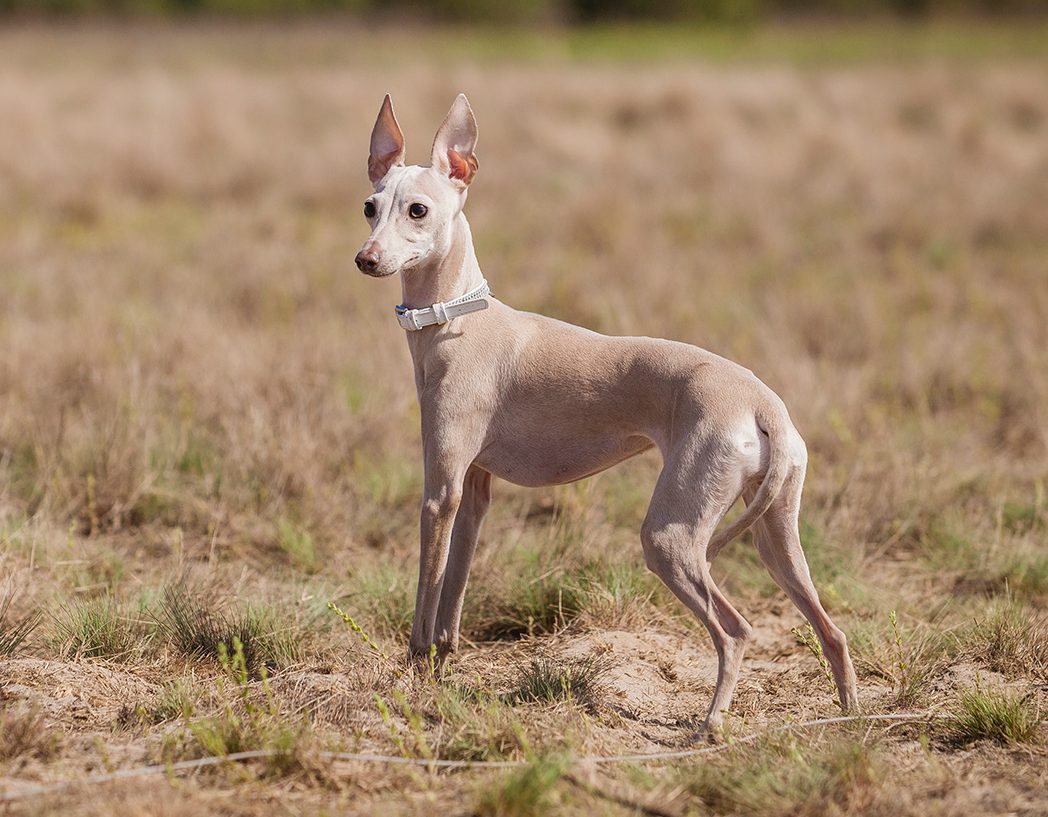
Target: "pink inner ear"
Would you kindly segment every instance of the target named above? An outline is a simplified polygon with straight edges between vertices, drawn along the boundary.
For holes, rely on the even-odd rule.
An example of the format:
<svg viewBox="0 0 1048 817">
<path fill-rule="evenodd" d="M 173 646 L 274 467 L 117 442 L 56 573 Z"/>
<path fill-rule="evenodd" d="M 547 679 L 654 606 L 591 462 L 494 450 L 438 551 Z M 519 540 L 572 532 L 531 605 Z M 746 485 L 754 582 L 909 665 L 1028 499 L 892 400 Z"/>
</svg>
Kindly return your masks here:
<svg viewBox="0 0 1048 817">
<path fill-rule="evenodd" d="M 400 153 L 400 148 L 377 156 L 370 156 L 368 163 L 369 177 L 376 182 L 385 176 L 392 165 L 398 160 Z"/>
<path fill-rule="evenodd" d="M 478 166 L 475 156 L 471 155 L 467 158 L 453 149 L 448 149 L 447 154 L 449 165 L 449 178 L 462 180 L 468 183 L 476 171 Z"/>
</svg>

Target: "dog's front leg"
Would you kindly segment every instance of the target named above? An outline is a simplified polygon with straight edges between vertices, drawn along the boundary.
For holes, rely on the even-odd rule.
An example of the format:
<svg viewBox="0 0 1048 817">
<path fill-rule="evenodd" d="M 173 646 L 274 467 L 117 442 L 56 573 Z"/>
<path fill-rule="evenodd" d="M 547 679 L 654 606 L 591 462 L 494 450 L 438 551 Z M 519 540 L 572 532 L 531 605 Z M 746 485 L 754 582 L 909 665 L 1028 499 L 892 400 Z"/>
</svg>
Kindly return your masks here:
<svg viewBox="0 0 1048 817">
<path fill-rule="evenodd" d="M 462 500 L 462 488 L 465 469 L 454 469 L 441 462 L 430 463 L 428 455 L 420 524 L 420 566 L 414 619 L 409 644 L 409 657 L 426 657 L 435 641 L 435 621 L 449 553 L 451 535 L 456 515 Z"/>
<path fill-rule="evenodd" d="M 453 526 L 450 552 L 437 613 L 435 636 L 440 659 L 457 649 L 459 638 L 459 626 L 466 587 L 482 523 L 490 504 L 492 475 L 472 465 L 465 476 L 463 498 Z"/>
</svg>

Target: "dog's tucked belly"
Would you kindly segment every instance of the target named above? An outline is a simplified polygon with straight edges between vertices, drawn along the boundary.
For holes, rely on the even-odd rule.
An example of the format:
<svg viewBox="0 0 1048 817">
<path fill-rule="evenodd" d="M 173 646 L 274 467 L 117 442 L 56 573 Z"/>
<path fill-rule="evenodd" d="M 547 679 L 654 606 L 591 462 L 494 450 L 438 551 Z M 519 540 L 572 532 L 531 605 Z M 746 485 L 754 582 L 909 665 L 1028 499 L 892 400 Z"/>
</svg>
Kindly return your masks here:
<svg viewBox="0 0 1048 817">
<path fill-rule="evenodd" d="M 485 447 L 474 461 L 477 466 L 506 481 L 526 487 L 535 487 L 573 482 L 604 470 L 654 446 L 652 441 L 640 435 L 621 437 L 607 436 L 584 439 L 557 440 L 516 437 L 512 439 L 497 439 Z"/>
</svg>

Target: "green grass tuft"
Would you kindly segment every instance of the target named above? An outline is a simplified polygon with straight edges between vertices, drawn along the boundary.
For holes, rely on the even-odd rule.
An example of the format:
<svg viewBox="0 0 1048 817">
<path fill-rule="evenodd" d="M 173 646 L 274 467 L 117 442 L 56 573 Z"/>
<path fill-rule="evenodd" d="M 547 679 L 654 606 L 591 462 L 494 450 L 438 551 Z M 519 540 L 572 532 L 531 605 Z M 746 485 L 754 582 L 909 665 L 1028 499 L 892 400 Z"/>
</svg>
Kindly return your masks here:
<svg viewBox="0 0 1048 817">
<path fill-rule="evenodd" d="M 280 620 L 274 610 L 261 607 L 246 607 L 230 611 L 222 609 L 206 601 L 207 593 L 202 590 L 194 591 L 182 583 L 166 589 L 155 616 L 159 630 L 173 647 L 188 657 L 219 658 L 222 653 L 233 654 L 235 642 L 240 643 L 247 669 L 251 677 L 259 677 L 264 669 L 271 671 L 287 666 L 299 658 L 302 649 L 295 628 Z"/>
<path fill-rule="evenodd" d="M 1001 519 L 1003 527 L 1011 533 L 1024 533 L 1032 530 L 1043 529 L 1048 523 L 1048 507 L 1041 501 L 1033 502 L 1005 502 L 1001 509 Z"/>
<path fill-rule="evenodd" d="M 584 595 L 583 607 L 587 625 L 610 628 L 626 626 L 645 622 L 654 607 L 663 606 L 670 615 L 687 616 L 687 611 L 650 570 L 645 569 L 638 553 L 636 561 L 611 562 L 594 560 L 582 566 L 578 572 L 578 579 Z"/>
<path fill-rule="evenodd" d="M 132 662 L 138 654 L 144 637 L 143 629 L 133 620 L 128 618 L 118 604 L 110 596 L 70 605 L 61 609 L 54 619 L 52 643 L 62 655 L 89 658 L 103 658 L 116 661 Z"/>
<path fill-rule="evenodd" d="M 184 717 L 188 718 L 193 713 L 195 697 L 193 690 L 188 681 L 184 679 L 179 679 L 173 682 L 168 683 L 158 695 L 147 710 L 150 722 L 156 724 Z"/>
<path fill-rule="evenodd" d="M 285 518 L 280 518 L 277 523 L 277 542 L 280 548 L 286 555 L 291 564 L 309 573 L 315 572 L 317 568 L 317 555 L 315 542 L 309 531 Z"/>
<path fill-rule="evenodd" d="M 191 720 L 191 702 L 181 700 L 186 721 L 186 734 L 179 744 L 168 744 L 166 760 L 173 760 L 173 748 L 183 757 L 222 756 L 239 752 L 256 750 L 271 751 L 273 755 L 263 759 L 265 777 L 284 777 L 302 768 L 304 761 L 304 745 L 310 733 L 308 720 L 290 717 L 282 713 L 271 693 L 265 668 L 261 668 L 261 683 L 253 683 L 245 645 L 234 636 L 231 651 L 220 645 L 219 659 L 224 672 L 218 683 L 219 709 L 206 716 Z"/>
<path fill-rule="evenodd" d="M 970 655 L 989 669 L 1012 677 L 1027 676 L 1042 682 L 1048 682 L 1048 619 L 1033 614 L 1014 603 L 997 608 L 987 619 L 975 623 L 966 635 L 967 650 Z"/>
<path fill-rule="evenodd" d="M 549 658 L 535 659 L 520 669 L 514 688 L 505 696 L 505 700 L 516 703 L 536 703 L 576 702 L 590 710 L 597 709 L 601 691 L 600 678 L 609 668 L 609 662 L 603 657 L 588 656 L 584 658 L 560 660 Z"/>
<path fill-rule="evenodd" d="M 991 692 L 976 688 L 961 691 L 946 727 L 948 740 L 955 745 L 965 745 L 983 740 L 989 740 L 1004 744 L 1031 743 L 1037 739 L 1040 722 L 1039 713 L 1035 709 L 1030 696 L 1004 692 Z"/>
<path fill-rule="evenodd" d="M 467 597 L 470 609 L 465 618 L 471 635 L 475 640 L 484 641 L 514 640 L 533 635 L 556 632 L 578 619 L 585 609 L 585 591 L 576 574 L 559 570 L 536 578 L 514 571 L 512 580 L 503 588 L 474 594 L 472 598 Z"/>
<path fill-rule="evenodd" d="M 862 813 L 873 797 L 878 778 L 876 756 L 867 745 L 845 739 L 814 749 L 797 743 L 792 738 L 745 748 L 720 762 L 698 764 L 684 774 L 683 783 L 689 792 L 700 799 L 705 806 L 703 813 L 734 815 L 743 814 L 753 817 L 818 817 L 828 814 Z"/>
<path fill-rule="evenodd" d="M 520 770 L 505 775 L 499 782 L 486 786 L 473 811 L 476 817 L 538 817 L 549 814 L 556 803 L 554 788 L 565 772 L 565 764 L 558 759 L 544 758 L 534 760 Z"/>
<path fill-rule="evenodd" d="M 351 602 L 345 606 L 364 622 L 369 631 L 388 637 L 406 636 L 411 627 L 414 608 L 414 582 L 407 573 L 391 565 L 384 564 L 354 573 L 351 579 L 351 592 L 345 597 Z"/>
<path fill-rule="evenodd" d="M 954 642 L 938 628 L 921 625 L 904 627 L 893 609 L 888 615 L 889 628 L 885 629 L 882 625 L 865 629 L 857 627 L 853 632 L 851 644 L 858 667 L 871 675 L 882 679 L 891 685 L 893 694 L 892 706 L 906 708 L 920 705 L 931 690 L 935 681 L 944 673 L 955 650 Z"/>
<path fill-rule="evenodd" d="M 435 748 L 441 758 L 468 760 L 494 760 L 503 759 L 527 748 L 523 728 L 511 705 L 495 694 L 456 684 L 445 684 L 440 687 L 434 703 L 435 714 L 441 725 L 438 742 Z"/>
</svg>

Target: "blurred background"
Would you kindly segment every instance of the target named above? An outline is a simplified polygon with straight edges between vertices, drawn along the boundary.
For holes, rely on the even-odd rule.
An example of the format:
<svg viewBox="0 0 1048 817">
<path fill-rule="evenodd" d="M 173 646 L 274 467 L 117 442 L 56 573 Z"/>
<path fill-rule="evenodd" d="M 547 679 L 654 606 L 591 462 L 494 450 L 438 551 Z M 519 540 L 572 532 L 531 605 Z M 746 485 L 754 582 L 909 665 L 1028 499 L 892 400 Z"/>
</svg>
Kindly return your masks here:
<svg viewBox="0 0 1048 817">
<path fill-rule="evenodd" d="M 527 23 L 584 23 L 613 19 L 657 20 L 756 21 L 771 18 L 824 16 L 843 17 L 886 15 L 921 16 L 951 14 L 988 14 L 1045 12 L 1045 0 L 517 0 L 503 3 L 496 0 L 0 0 L 0 10 L 7 12 L 58 14 L 184 15 L 198 13 L 214 13 L 242 17 L 273 14 L 300 16 L 314 14 L 350 14 L 369 19 L 417 16 L 426 20 L 467 22 L 508 21 Z"/>
<path fill-rule="evenodd" d="M 744 363 L 782 394 L 812 449 L 811 523 L 829 542 L 915 544 L 928 524 L 990 530 L 1005 496 L 1035 494 L 1047 464 L 1048 18 L 1035 0 L 720 0 L 377 3 L 347 0 L 0 0 L 0 395 L 0 514 L 65 548 L 85 546 L 69 530 L 120 563 L 163 552 L 177 535 L 183 558 L 247 557 L 265 571 L 290 560 L 313 570 L 330 555 L 372 547 L 411 566 L 419 484 L 417 406 L 403 334 L 389 315 L 400 283 L 364 279 L 351 262 L 367 231 L 361 215 L 369 134 L 383 94 L 391 91 L 412 160 L 426 162 L 433 134 L 456 93 L 466 91 L 479 119 L 481 168 L 468 203 L 479 257 L 495 292 L 507 302 L 609 332 L 661 335 L 696 343 Z M 658 461 L 653 455 L 596 480 L 585 511 L 594 546 L 631 552 Z M 528 536 L 527 508 L 564 501 L 560 493 L 505 490 L 512 500 L 493 516 L 493 530 Z"/>
</svg>

